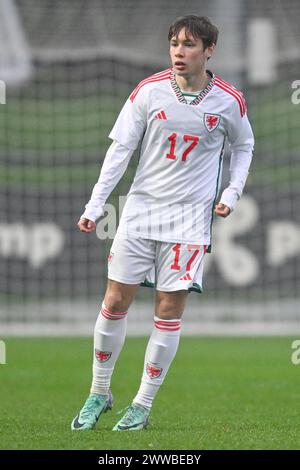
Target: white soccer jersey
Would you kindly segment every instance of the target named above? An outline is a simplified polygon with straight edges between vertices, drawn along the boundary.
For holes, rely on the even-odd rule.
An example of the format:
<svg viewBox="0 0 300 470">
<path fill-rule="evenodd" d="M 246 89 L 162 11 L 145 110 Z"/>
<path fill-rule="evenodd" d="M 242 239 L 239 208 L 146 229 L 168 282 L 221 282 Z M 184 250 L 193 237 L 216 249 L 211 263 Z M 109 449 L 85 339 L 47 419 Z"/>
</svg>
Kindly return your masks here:
<svg viewBox="0 0 300 470">
<path fill-rule="evenodd" d="M 169 242 L 210 245 L 213 211 L 221 181 L 223 151 L 225 139 L 228 138 L 232 152 L 230 165 L 231 179 L 229 186 L 224 190 L 220 201 L 233 209 L 243 190 L 252 156 L 254 139 L 246 113 L 246 105 L 242 94 L 228 83 L 208 72 L 211 78 L 206 88 L 200 92 L 198 96 L 187 102 L 176 82 L 175 75 L 172 69 L 168 69 L 144 80 L 137 86 L 125 104 L 110 134 L 110 138 L 114 141 L 107 153 L 98 182 L 95 186 L 90 200 L 82 216 L 94 221 L 102 214 L 105 201 L 125 171 L 132 153 L 141 141 L 140 158 L 135 177 L 127 197 L 118 230 L 125 236 L 129 235 Z"/>
<path fill-rule="evenodd" d="M 211 241 L 211 225 L 214 207 L 221 180 L 223 150 L 225 140 L 227 136 L 236 160 L 245 158 L 250 162 L 254 143 L 253 134 L 246 113 L 246 105 L 242 94 L 235 88 L 226 82 L 210 73 L 211 78 L 207 86 L 189 105 L 178 86 L 172 69 L 168 69 L 144 80 L 137 86 L 125 104 L 109 136 L 113 140 L 134 151 L 141 141 L 140 158 L 135 177 L 129 192 L 119 225 L 119 231 L 125 235 L 130 235 L 170 242 L 183 242 L 209 245 Z"/>
</svg>

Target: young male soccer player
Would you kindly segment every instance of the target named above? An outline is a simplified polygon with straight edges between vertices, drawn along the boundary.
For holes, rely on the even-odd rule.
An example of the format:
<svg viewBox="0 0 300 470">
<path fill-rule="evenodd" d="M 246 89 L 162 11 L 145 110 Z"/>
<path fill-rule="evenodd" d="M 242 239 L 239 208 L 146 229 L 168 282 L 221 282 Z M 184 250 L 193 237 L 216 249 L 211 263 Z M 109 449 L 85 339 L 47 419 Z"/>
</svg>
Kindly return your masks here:
<svg viewBox="0 0 300 470">
<path fill-rule="evenodd" d="M 170 52 L 172 67 L 149 77 L 140 82 L 125 104 L 110 134 L 113 142 L 108 150 L 99 179 L 78 225 L 82 232 L 93 232 L 96 227 L 95 221 L 102 215 L 105 202 L 125 171 L 134 151 L 141 142 L 140 159 L 108 260 L 108 284 L 101 310 L 94 329 L 94 348 L 93 379 L 90 394 L 81 410 L 72 423 L 73 430 L 92 429 L 102 413 L 112 408 L 111 378 L 115 364 L 124 343 L 128 309 L 141 283 L 151 281 L 156 288 L 154 327 L 147 347 L 141 384 L 137 394 L 113 430 L 140 430 L 147 426 L 153 401 L 176 353 L 180 335 L 181 319 L 189 291 L 201 292 L 204 254 L 211 243 L 211 226 L 213 213 L 226 218 L 234 208 L 242 193 L 251 161 L 254 141 L 243 96 L 236 88 L 206 69 L 208 59 L 212 56 L 218 37 L 218 30 L 207 17 L 187 16 L 177 20 L 169 29 Z M 221 179 L 223 149 L 226 137 L 231 147 L 230 184 L 224 191 L 218 204 L 216 200 Z"/>
</svg>

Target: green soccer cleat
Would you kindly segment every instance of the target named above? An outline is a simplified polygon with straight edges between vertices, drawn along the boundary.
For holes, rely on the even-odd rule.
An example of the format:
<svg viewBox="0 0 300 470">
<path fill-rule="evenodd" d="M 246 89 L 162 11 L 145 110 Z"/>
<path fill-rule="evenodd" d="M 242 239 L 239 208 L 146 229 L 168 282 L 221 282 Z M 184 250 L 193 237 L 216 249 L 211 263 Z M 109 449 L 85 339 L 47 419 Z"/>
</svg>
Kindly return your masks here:
<svg viewBox="0 0 300 470">
<path fill-rule="evenodd" d="M 114 426 L 113 431 L 120 431 L 127 430 L 132 431 L 141 430 L 147 427 L 149 423 L 149 418 L 150 410 L 138 404 L 133 403 L 126 408 L 126 412 L 119 422 Z"/>
<path fill-rule="evenodd" d="M 71 424 L 71 430 L 92 430 L 95 426 L 100 416 L 104 413 L 111 409 L 113 405 L 113 397 L 110 389 L 108 395 L 90 394 L 85 403 L 79 414 L 75 417 Z"/>
</svg>

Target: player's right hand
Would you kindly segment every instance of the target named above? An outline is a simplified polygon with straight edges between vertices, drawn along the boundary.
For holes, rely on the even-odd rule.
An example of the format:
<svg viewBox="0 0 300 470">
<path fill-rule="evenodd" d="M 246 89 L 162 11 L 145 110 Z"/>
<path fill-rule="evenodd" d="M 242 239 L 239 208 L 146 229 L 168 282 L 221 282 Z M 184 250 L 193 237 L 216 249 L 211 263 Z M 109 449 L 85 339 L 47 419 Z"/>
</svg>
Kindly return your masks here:
<svg viewBox="0 0 300 470">
<path fill-rule="evenodd" d="M 80 231 L 88 233 L 95 231 L 96 227 L 96 226 L 95 222 L 85 218 L 80 218 L 77 225 Z"/>
</svg>

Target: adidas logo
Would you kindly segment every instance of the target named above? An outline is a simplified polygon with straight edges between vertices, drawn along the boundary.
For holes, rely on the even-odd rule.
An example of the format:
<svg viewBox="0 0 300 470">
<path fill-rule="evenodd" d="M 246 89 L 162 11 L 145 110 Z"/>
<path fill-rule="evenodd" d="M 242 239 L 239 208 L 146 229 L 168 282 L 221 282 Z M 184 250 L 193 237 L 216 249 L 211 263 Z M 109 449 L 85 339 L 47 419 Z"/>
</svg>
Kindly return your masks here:
<svg viewBox="0 0 300 470">
<path fill-rule="evenodd" d="M 178 280 L 192 280 L 192 279 L 189 273 L 187 273 Z"/>
<path fill-rule="evenodd" d="M 158 113 L 155 115 L 155 119 L 167 120 L 167 118 L 165 113 L 162 109 L 162 111 Z"/>
</svg>

